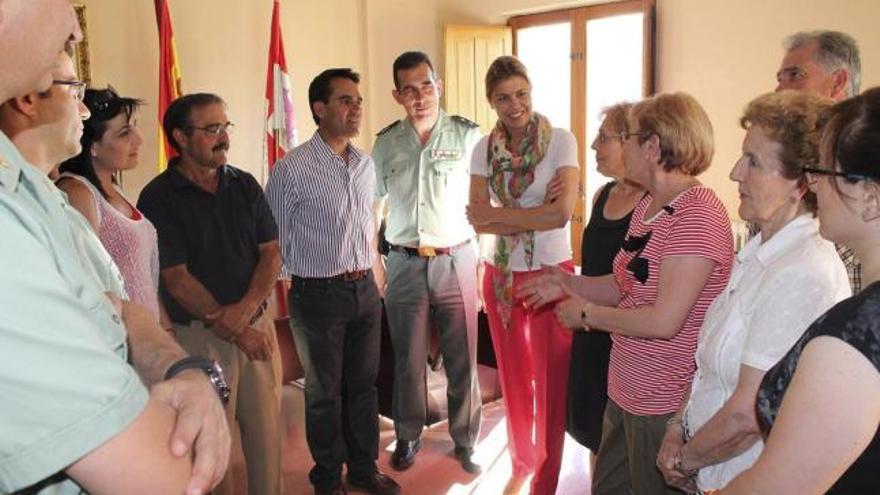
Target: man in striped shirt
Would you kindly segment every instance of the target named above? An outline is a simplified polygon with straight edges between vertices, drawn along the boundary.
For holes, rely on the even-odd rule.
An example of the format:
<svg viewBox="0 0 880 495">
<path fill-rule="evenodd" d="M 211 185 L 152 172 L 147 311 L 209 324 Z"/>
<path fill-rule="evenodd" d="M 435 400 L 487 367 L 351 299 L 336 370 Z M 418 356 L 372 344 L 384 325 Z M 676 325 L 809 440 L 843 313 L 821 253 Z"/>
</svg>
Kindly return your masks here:
<svg viewBox="0 0 880 495">
<path fill-rule="evenodd" d="M 342 481 L 342 463 L 347 464 L 349 484 L 373 494 L 397 494 L 401 489 L 391 478 L 378 471 L 378 403 L 375 385 L 379 361 L 382 310 L 379 293 L 371 270 L 374 259 L 374 227 L 371 207 L 375 184 L 374 166 L 370 157 L 352 145 L 350 139 L 358 134 L 362 115 L 362 99 L 358 89 L 359 75 L 348 68 L 325 70 L 313 80 L 309 88 L 310 107 L 318 129 L 311 139 L 291 151 L 276 165 L 268 182 L 266 194 L 278 225 L 283 257 L 284 274 L 291 277 L 289 300 L 291 325 L 299 356 L 305 370 L 307 440 L 315 464 L 309 476 L 317 494 L 346 494 Z"/>
</svg>

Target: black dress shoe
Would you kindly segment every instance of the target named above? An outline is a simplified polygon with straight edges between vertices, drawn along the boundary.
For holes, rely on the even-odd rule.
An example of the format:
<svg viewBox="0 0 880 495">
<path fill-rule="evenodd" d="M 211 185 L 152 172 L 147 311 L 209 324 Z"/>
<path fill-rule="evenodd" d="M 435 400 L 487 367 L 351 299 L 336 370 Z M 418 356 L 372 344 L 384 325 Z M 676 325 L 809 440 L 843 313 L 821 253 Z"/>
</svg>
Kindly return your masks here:
<svg viewBox="0 0 880 495">
<path fill-rule="evenodd" d="M 413 441 L 406 441 L 398 440 L 394 451 L 391 456 L 390 464 L 394 470 L 401 471 L 406 470 L 414 463 L 415 457 L 420 449 L 420 440 L 417 439 Z"/>
<path fill-rule="evenodd" d="M 346 495 L 346 491 L 344 485 L 340 484 L 329 488 L 321 488 L 315 487 L 315 495 Z"/>
<path fill-rule="evenodd" d="M 354 487 L 365 490 L 372 495 L 396 495 L 400 493 L 400 486 L 390 477 L 378 471 L 362 476 L 348 476 L 348 482 Z"/>
<path fill-rule="evenodd" d="M 479 474 L 481 471 L 481 466 L 473 462 L 471 458 L 473 452 L 473 448 L 459 447 L 455 447 L 453 454 L 453 456 L 460 462 L 462 469 L 470 474 Z"/>
</svg>

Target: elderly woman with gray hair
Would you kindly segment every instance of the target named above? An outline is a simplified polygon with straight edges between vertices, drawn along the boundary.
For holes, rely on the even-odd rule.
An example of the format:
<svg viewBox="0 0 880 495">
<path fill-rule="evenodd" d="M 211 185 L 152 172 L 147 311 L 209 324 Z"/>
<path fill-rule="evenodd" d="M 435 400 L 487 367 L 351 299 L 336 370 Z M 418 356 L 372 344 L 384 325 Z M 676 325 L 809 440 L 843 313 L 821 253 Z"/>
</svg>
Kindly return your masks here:
<svg viewBox="0 0 880 495">
<path fill-rule="evenodd" d="M 877 494 L 880 467 L 880 283 L 880 127 L 880 88 L 873 88 L 858 96 L 834 105 L 822 134 L 819 166 L 805 169 L 810 188 L 817 196 L 821 236 L 851 247 L 864 262 L 867 286 L 860 293 L 837 304 L 813 322 L 782 360 L 767 373 L 759 388 L 757 410 L 763 432 L 768 435 L 765 448 L 754 465 L 731 482 L 719 495 L 759 494 Z"/>
<path fill-rule="evenodd" d="M 669 484 L 691 491 L 719 489 L 754 462 L 763 448 L 755 410 L 755 396 L 764 374 L 787 352 L 811 321 L 850 293 L 846 273 L 832 243 L 819 237 L 815 194 L 808 190 L 802 167 L 814 167 L 818 162 L 820 114 L 831 102 L 804 92 L 785 91 L 760 96 L 747 105 L 740 123 L 746 131 L 741 156 L 729 175 L 739 186 L 739 217 L 758 226 L 760 232 L 739 251 L 728 285 L 709 308 L 701 331 L 696 355 L 697 371 L 688 396 L 677 414 L 670 419 L 656 463 Z"/>
</svg>

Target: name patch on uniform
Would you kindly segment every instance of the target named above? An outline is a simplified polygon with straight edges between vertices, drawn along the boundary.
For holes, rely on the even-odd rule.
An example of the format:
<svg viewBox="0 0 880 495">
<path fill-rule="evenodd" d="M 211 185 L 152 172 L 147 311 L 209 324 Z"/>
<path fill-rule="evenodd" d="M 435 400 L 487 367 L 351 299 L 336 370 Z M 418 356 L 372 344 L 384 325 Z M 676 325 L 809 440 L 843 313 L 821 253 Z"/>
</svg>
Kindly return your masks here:
<svg viewBox="0 0 880 495">
<path fill-rule="evenodd" d="M 430 158 L 434 161 L 438 161 L 457 160 L 461 159 L 463 155 L 463 151 L 459 150 L 451 150 L 435 149 L 430 151 Z"/>
</svg>

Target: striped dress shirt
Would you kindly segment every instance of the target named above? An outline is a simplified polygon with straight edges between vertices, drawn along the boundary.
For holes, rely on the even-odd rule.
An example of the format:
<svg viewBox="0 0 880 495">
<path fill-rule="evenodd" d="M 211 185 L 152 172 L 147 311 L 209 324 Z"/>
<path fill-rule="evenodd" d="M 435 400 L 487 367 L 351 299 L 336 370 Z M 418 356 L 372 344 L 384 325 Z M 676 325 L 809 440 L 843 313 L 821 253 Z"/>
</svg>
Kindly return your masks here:
<svg viewBox="0 0 880 495">
<path fill-rule="evenodd" d="M 267 184 L 266 195 L 278 226 L 284 265 L 282 275 L 308 278 L 333 276 L 347 272 L 370 269 L 374 259 L 372 204 L 375 185 L 374 166 L 371 157 L 350 144 L 347 164 L 316 132 L 311 139 L 292 150 L 276 164 Z"/>
</svg>

